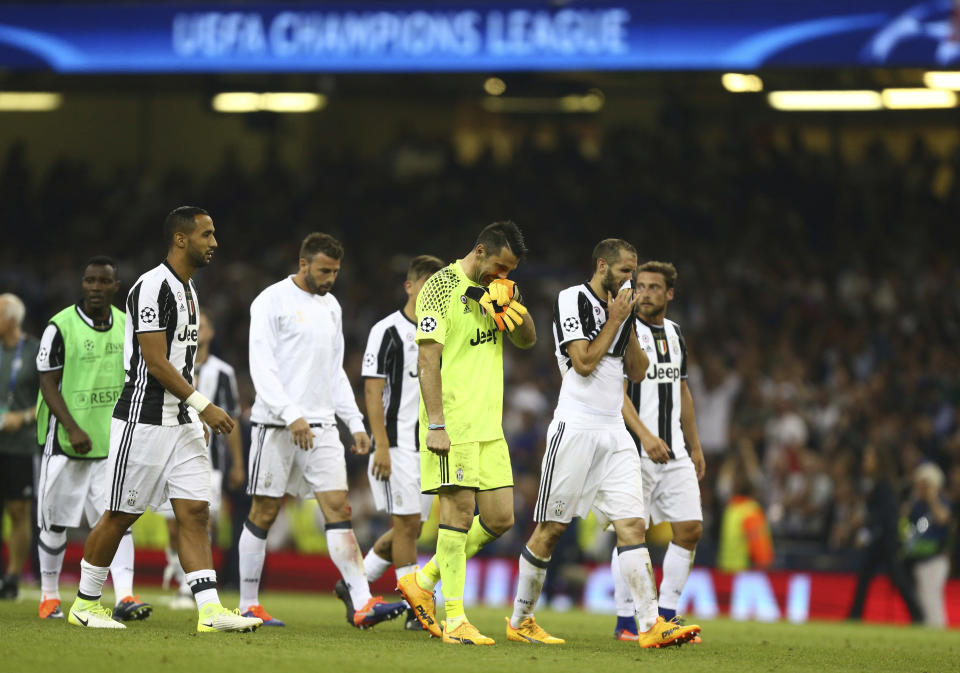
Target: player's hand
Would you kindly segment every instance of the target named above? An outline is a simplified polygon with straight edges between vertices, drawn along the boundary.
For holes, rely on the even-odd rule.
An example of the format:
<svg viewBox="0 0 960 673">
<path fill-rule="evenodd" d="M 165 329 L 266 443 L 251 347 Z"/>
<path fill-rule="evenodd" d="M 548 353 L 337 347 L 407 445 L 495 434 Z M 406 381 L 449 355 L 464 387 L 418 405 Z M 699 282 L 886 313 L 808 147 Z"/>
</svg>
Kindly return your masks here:
<svg viewBox="0 0 960 673">
<path fill-rule="evenodd" d="M 228 475 L 228 489 L 232 491 L 239 490 L 244 484 L 246 480 L 246 472 L 243 465 L 239 463 L 233 463 Z"/>
<path fill-rule="evenodd" d="M 617 293 L 616 297 L 608 293 L 608 308 L 609 320 L 613 321 L 617 324 L 620 324 L 630 316 L 634 309 L 638 298 L 634 296 L 635 294 L 633 290 L 629 288 L 623 288 Z"/>
<path fill-rule="evenodd" d="M 371 470 L 373 476 L 379 480 L 384 481 L 388 480 L 391 475 L 391 461 L 389 448 L 381 447 L 379 443 L 371 458 L 372 463 Z"/>
<path fill-rule="evenodd" d="M 493 316 L 498 328 L 501 332 L 506 331 L 514 331 L 516 327 L 523 323 L 523 316 L 528 313 L 527 309 L 517 301 L 513 299 L 508 306 L 504 307 Z"/>
<path fill-rule="evenodd" d="M 668 444 L 664 440 L 651 433 L 640 437 L 642 445 L 648 456 L 653 462 L 662 464 L 669 462 L 669 453 L 670 449 Z"/>
<path fill-rule="evenodd" d="M 199 415 L 200 419 L 210 427 L 215 434 L 227 434 L 231 432 L 234 426 L 234 422 L 230 415 L 221 408 L 210 402 Z"/>
<path fill-rule="evenodd" d="M 705 474 L 705 460 L 701 446 L 691 448 L 690 455 L 694 465 L 698 481 L 702 480 Z"/>
<path fill-rule="evenodd" d="M 72 448 L 77 453 L 83 455 L 89 453 L 92 449 L 92 441 L 88 434 L 78 426 L 67 430 L 68 438 Z"/>
<path fill-rule="evenodd" d="M 301 417 L 296 420 L 287 427 L 292 433 L 294 445 L 303 450 L 308 450 L 314 447 L 314 437 L 312 429 L 307 421 Z"/>
<path fill-rule="evenodd" d="M 443 456 L 447 455 L 450 450 L 450 439 L 445 429 L 440 429 L 428 430 L 426 437 L 426 443 L 428 450 L 438 455 Z"/>
<path fill-rule="evenodd" d="M 352 433 L 355 441 L 354 445 L 349 448 L 351 452 L 356 455 L 368 455 L 370 448 L 370 439 L 366 432 L 360 431 L 362 432 Z"/>
<path fill-rule="evenodd" d="M 23 426 L 26 412 L 12 411 L 2 415 L 3 423 L 0 427 L 0 430 L 11 433 L 16 432 Z"/>
<path fill-rule="evenodd" d="M 516 283 L 508 279 L 497 278 L 489 284 L 487 290 L 493 301 L 502 307 L 506 306 L 516 298 L 519 298 L 519 289 Z"/>
</svg>

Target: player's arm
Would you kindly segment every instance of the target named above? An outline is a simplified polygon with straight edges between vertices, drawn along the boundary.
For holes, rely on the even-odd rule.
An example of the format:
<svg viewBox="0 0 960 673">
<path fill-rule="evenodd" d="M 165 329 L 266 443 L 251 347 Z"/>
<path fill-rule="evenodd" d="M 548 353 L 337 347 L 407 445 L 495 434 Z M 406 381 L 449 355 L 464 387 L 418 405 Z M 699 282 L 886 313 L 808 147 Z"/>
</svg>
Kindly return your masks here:
<svg viewBox="0 0 960 673">
<path fill-rule="evenodd" d="M 693 399 L 686 380 L 681 380 L 681 427 L 690 455 L 695 467 L 698 479 L 702 479 L 705 471 L 705 462 L 696 425 Z"/>
<path fill-rule="evenodd" d="M 62 375 L 62 368 L 50 371 L 38 371 L 40 389 L 44 399 L 51 412 L 63 426 L 67 432 L 73 450 L 80 454 L 86 454 L 93 448 L 89 435 L 81 428 L 70 412 L 59 388 Z"/>
<path fill-rule="evenodd" d="M 202 421 L 219 434 L 226 434 L 232 431 L 235 424 L 232 418 L 222 409 L 207 400 L 189 383 L 167 358 L 166 331 L 150 331 L 137 333 L 142 355 L 148 371 L 165 389 L 182 401 L 197 409 Z"/>
<path fill-rule="evenodd" d="M 631 382 L 637 383 L 644 379 L 649 363 L 649 359 L 645 351 L 640 347 L 638 339 L 635 332 L 635 323 L 632 318 L 627 318 L 630 322 L 629 330 L 630 334 L 624 358 L 624 367 L 625 373 Z"/>
<path fill-rule="evenodd" d="M 386 379 L 378 377 L 366 377 L 364 387 L 365 403 L 369 425 L 374 442 L 374 452 L 372 458 L 372 472 L 375 477 L 382 480 L 389 479 L 391 472 L 391 464 L 387 431 L 382 397 L 385 387 Z"/>
<path fill-rule="evenodd" d="M 507 334 L 511 342 L 517 347 L 523 349 L 527 349 L 532 348 L 535 344 L 537 339 L 535 326 L 533 318 L 528 312 L 524 317 L 522 322 L 517 328 L 512 331 L 508 331 Z"/>
<path fill-rule="evenodd" d="M 666 463 L 669 459 L 670 448 L 662 439 L 650 431 L 641 420 L 635 407 L 626 393 L 627 384 L 625 380 L 624 385 L 624 395 L 622 409 L 622 413 L 626 426 L 640 439 L 641 443 L 649 458 L 656 463 Z"/>
<path fill-rule="evenodd" d="M 420 386 L 420 391 L 429 424 L 426 436 L 427 449 L 440 455 L 446 455 L 450 448 L 450 440 L 445 427 L 445 420 L 442 402 L 441 362 L 443 347 L 441 343 L 427 339 L 420 341 L 418 353 L 418 375 Z M 435 429 L 428 429 L 433 426 L 441 426 Z"/>
<path fill-rule="evenodd" d="M 567 344 L 567 352 L 570 357 L 574 369 L 580 376 L 590 376 L 603 357 L 609 350 L 620 326 L 630 315 L 635 303 L 632 289 L 626 288 L 619 292 L 616 298 L 611 295 L 608 301 L 608 318 L 600 332 L 593 341 L 581 340 L 572 341 Z"/>
<path fill-rule="evenodd" d="M 246 479 L 246 472 L 244 462 L 239 419 L 234 418 L 234 426 L 227 436 L 227 442 L 231 460 L 231 468 L 228 478 L 228 487 L 232 490 L 237 490 L 242 487 Z"/>
</svg>

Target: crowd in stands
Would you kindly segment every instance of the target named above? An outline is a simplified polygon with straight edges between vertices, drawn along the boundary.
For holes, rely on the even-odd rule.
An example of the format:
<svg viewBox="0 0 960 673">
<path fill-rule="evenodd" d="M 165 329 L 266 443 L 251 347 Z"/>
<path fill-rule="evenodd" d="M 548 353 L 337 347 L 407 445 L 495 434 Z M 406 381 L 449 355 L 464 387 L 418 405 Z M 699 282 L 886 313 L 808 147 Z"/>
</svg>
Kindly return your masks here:
<svg viewBox="0 0 960 673">
<path fill-rule="evenodd" d="M 31 169 L 29 145 L 13 144 L 0 162 L 0 215 L 8 240 L 0 249 L 0 288 L 20 294 L 28 306 L 27 329 L 37 336 L 46 318 L 75 298 L 81 265 L 89 254 L 110 254 L 119 259 L 123 290 L 164 255 L 159 225 L 171 207 L 189 203 L 211 211 L 220 245 L 214 264 L 197 275 L 201 303 L 214 314 L 218 333 L 212 350 L 238 368 L 246 409 L 253 402 L 247 366 L 248 304 L 262 288 L 296 269 L 298 243 L 310 230 L 326 231 L 341 239 L 347 252 L 335 293 L 344 308 L 348 374 L 360 394 L 360 363 L 368 330 L 377 319 L 401 305 L 403 273 L 410 256 L 429 252 L 449 261 L 467 253 L 481 225 L 508 218 L 521 225 L 531 252 L 515 274 L 537 326 L 540 341 L 531 353 L 507 349 L 505 428 L 513 456 L 518 503 L 515 529 L 488 552 L 514 555 L 529 531 L 546 431 L 561 382 L 553 353 L 551 312 L 558 290 L 589 279 L 591 249 L 604 236 L 625 237 L 637 246 L 641 258 L 673 261 L 681 272 L 669 315 L 683 328 L 691 359 L 689 378 L 708 467 L 703 489 L 705 536 L 697 562 L 713 561 L 724 507 L 735 493 L 748 494 L 762 504 L 773 536 L 777 564 L 852 568 L 870 539 L 869 478 L 861 468 L 867 446 L 892 454 L 896 497 L 907 508 L 917 467 L 932 463 L 944 474 L 941 496 L 960 504 L 960 278 L 958 229 L 950 223 L 960 210 L 960 150 L 939 156 L 919 136 L 906 159 L 896 158 L 879 139 L 858 156 L 809 150 L 798 132 L 777 143 L 774 134 L 731 122 L 719 141 L 689 132 L 682 114 L 666 114 L 657 129 L 610 129 L 589 152 L 573 128 L 531 129 L 506 159 L 491 152 L 464 163 L 451 144 L 405 137 L 377 161 L 319 154 L 307 165 L 288 165 L 269 153 L 258 167 L 243 166 L 228 152 L 215 174 L 194 176 L 187 167 L 147 174 L 119 166 L 111 176 L 97 179 L 90 164 L 65 156 L 42 174 Z M 362 499 L 366 481 L 357 479 L 353 499 Z M 366 461 L 351 459 L 350 467 L 359 477 Z M 591 554 L 580 543 L 569 554 Z M 952 536 L 950 553 L 960 561 Z"/>
</svg>

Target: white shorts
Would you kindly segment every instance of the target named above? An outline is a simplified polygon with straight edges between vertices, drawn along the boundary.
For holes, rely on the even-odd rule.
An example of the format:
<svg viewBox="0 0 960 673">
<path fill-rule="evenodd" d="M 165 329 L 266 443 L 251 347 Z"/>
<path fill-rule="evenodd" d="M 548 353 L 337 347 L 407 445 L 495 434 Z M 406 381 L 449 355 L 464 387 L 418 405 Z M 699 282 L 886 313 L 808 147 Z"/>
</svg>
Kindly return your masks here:
<svg viewBox="0 0 960 673">
<path fill-rule="evenodd" d="M 108 481 L 108 459 L 78 459 L 60 455 L 42 455 L 38 489 L 38 524 L 41 529 L 48 530 L 54 526 L 73 528 L 80 526 L 85 516 L 87 525 L 91 527 L 96 523 L 106 508 Z"/>
<path fill-rule="evenodd" d="M 210 501 L 211 465 L 200 421 L 182 425 L 166 426 L 133 423 L 112 418 L 108 464 L 109 493 L 108 510 L 142 514 L 148 506 L 155 509 L 169 498 Z"/>
<path fill-rule="evenodd" d="M 211 518 L 220 512 L 222 501 L 222 490 L 223 472 L 219 470 L 211 469 L 211 487 L 209 511 Z M 169 519 L 174 519 L 175 515 L 170 500 L 168 499 L 153 511 Z"/>
<path fill-rule="evenodd" d="M 248 471 L 248 494 L 271 497 L 281 497 L 286 494 L 302 498 L 309 497 L 318 492 L 347 491 L 347 476 L 344 449 L 336 425 L 311 426 L 314 438 L 314 447 L 305 451 L 294 444 L 292 434 L 288 428 L 253 424 L 251 450 Z"/>
<path fill-rule="evenodd" d="M 389 449 L 391 461 L 391 475 L 387 481 L 378 480 L 372 473 L 373 460 L 371 452 L 367 473 L 371 491 L 377 509 L 392 515 L 407 515 L 420 514 L 421 521 L 427 521 L 435 497 L 431 494 L 422 494 L 420 490 L 420 456 L 418 451 L 414 449 L 393 447 Z"/>
<path fill-rule="evenodd" d="M 535 522 L 550 521 L 568 523 L 575 517 L 584 518 L 592 508 L 602 525 L 621 519 L 644 517 L 640 460 L 634 442 L 623 423 L 565 414 L 562 418 L 555 416 L 547 431 L 547 448 L 542 463 L 541 479 L 534 517 Z"/>
<path fill-rule="evenodd" d="M 641 460 L 645 510 L 648 526 L 664 522 L 702 521 L 701 496 L 695 468 L 690 457 L 684 457 L 661 464 L 655 463 L 644 455 Z"/>
</svg>

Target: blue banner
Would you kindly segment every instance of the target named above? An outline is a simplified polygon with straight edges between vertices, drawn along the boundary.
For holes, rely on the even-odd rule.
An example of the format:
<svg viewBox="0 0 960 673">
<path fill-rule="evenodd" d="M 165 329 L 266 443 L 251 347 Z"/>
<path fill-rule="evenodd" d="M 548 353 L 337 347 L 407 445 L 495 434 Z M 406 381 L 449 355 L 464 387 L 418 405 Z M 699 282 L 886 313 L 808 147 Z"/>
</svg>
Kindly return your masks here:
<svg viewBox="0 0 960 673">
<path fill-rule="evenodd" d="M 904 1 L 784 0 L 648 0 L 559 6 L 544 2 L 387 4 L 371 2 L 252 5 L 244 4 L 0 5 L 0 65 L 19 69 L 49 69 L 63 73 L 363 72 L 722 69 L 751 71 L 762 67 L 831 66 L 946 66 L 960 61 L 953 0 Z"/>
</svg>

